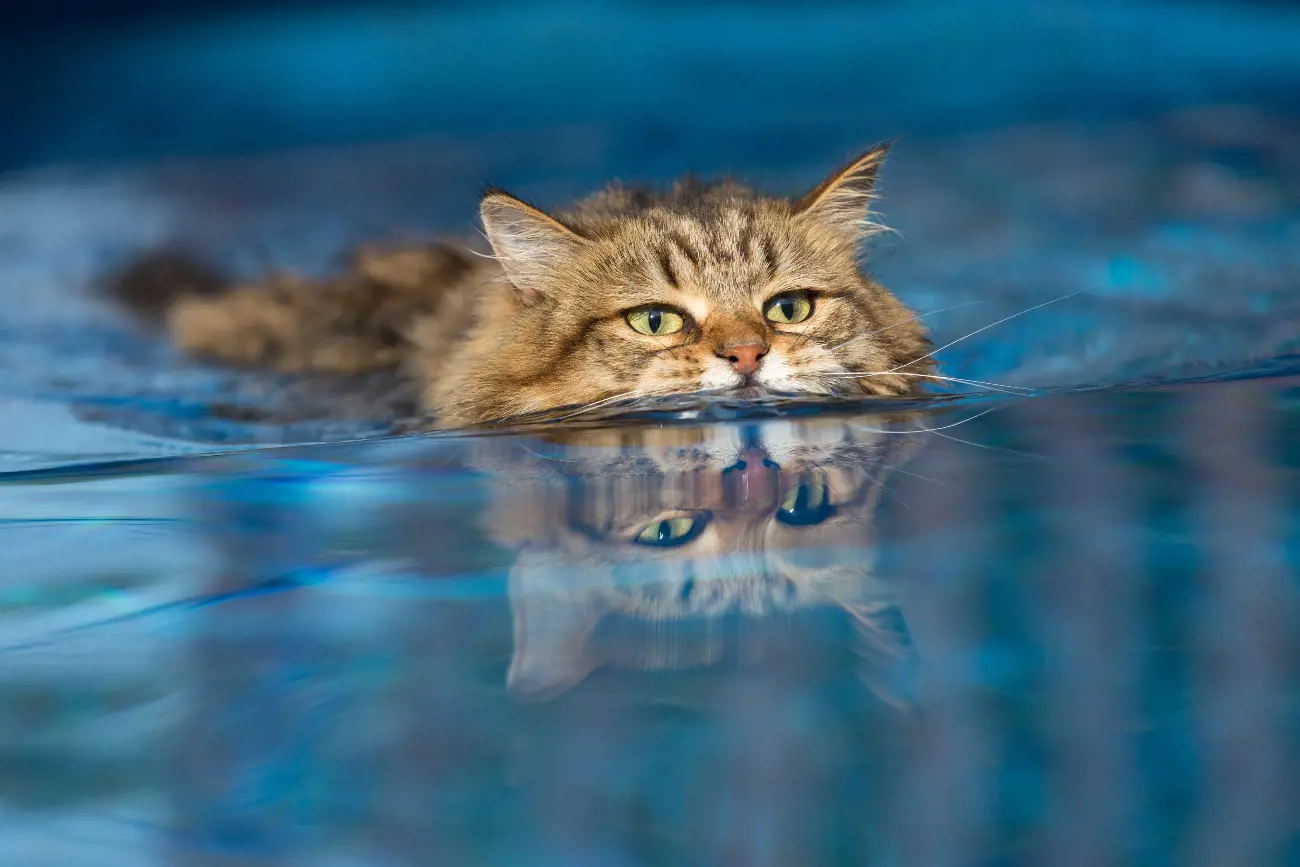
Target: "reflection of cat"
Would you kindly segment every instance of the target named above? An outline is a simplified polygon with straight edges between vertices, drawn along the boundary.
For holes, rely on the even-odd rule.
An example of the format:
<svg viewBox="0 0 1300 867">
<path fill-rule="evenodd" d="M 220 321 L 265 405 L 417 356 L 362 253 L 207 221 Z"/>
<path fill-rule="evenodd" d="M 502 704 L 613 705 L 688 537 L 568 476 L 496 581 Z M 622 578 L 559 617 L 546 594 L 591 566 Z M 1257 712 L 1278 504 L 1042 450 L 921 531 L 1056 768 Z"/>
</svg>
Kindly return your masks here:
<svg viewBox="0 0 1300 867">
<path fill-rule="evenodd" d="M 914 451 L 915 439 L 894 429 L 870 430 L 832 420 L 767 422 L 748 426 L 573 432 L 551 435 L 564 446 L 551 456 L 538 451 L 529 467 L 538 475 L 522 480 L 517 457 L 499 476 L 489 521 L 489 533 L 516 553 L 509 580 L 516 638 L 508 685 L 517 697 L 546 697 L 573 685 L 603 664 L 652 669 L 707 666 L 720 660 L 737 623 L 779 620 L 812 608 L 838 608 L 851 615 L 865 649 L 877 663 L 906 659 L 909 650 L 891 588 L 876 576 L 874 515 L 888 474 Z"/>
<path fill-rule="evenodd" d="M 119 298 L 165 317 L 176 345 L 198 355 L 289 370 L 352 372 L 402 365 L 420 378 L 425 406 L 442 426 L 466 425 L 575 404 L 711 390 L 762 390 L 819 394 L 912 395 L 933 371 L 923 329 L 900 301 L 858 267 L 861 242 L 878 230 L 868 209 L 886 146 L 870 150 L 799 199 L 768 198 L 729 181 L 707 184 L 687 180 L 660 194 L 611 186 L 553 217 L 497 190 L 481 200 L 481 219 L 495 255 L 473 256 L 467 248 L 448 244 L 392 250 L 361 250 L 348 273 L 321 283 L 281 274 L 254 285 L 226 292 L 218 276 L 165 256 L 143 259 L 116 281 Z"/>
</svg>

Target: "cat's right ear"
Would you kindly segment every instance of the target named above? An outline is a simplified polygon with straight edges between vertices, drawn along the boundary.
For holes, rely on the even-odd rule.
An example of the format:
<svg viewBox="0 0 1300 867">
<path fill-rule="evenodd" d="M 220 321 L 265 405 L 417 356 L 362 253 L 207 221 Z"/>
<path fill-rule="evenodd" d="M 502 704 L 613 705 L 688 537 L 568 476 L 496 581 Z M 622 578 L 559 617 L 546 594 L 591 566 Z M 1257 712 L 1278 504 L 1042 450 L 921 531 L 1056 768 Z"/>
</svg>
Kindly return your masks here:
<svg viewBox="0 0 1300 867">
<path fill-rule="evenodd" d="M 480 204 L 480 215 L 488 239 L 498 260 L 523 301 L 530 302 L 544 294 L 550 278 L 558 265 L 576 254 L 588 241 L 540 210 L 500 190 L 492 190 L 485 194 Z"/>
</svg>

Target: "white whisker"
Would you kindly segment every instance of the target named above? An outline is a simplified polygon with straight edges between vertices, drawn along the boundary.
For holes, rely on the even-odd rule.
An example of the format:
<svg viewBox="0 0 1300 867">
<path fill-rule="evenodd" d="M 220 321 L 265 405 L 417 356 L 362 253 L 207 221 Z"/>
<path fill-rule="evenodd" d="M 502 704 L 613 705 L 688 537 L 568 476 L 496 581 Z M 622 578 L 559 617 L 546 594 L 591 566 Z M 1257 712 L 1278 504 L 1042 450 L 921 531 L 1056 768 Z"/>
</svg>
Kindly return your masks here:
<svg viewBox="0 0 1300 867">
<path fill-rule="evenodd" d="M 1031 453 L 1015 449 L 985 444 L 934 431 L 931 431 L 934 435 L 951 441 L 976 447 L 982 449 L 1008 453 L 1027 458 L 1038 460 L 1040 457 Z"/>
<path fill-rule="evenodd" d="M 634 390 L 621 393 L 583 405 L 572 413 L 554 418 L 552 421 L 562 421 L 620 400 L 635 396 L 638 393 Z"/>
<path fill-rule="evenodd" d="M 631 398 L 647 398 L 661 396 L 676 393 L 675 389 L 656 389 L 658 390 L 643 391 L 631 390 L 598 400 L 580 407 L 574 412 L 552 419 L 552 421 L 562 421 L 624 399 Z"/>
<path fill-rule="evenodd" d="M 993 407 L 975 415 L 952 424 L 937 428 L 928 428 L 922 427 L 911 432 L 918 433 L 936 433 L 940 431 L 957 427 L 979 418 L 1002 408 L 1003 407 Z"/>
<path fill-rule="evenodd" d="M 912 322 L 955 309 L 981 304 L 990 303 L 987 299 L 980 299 L 952 305 L 917 315 L 885 327 L 853 337 L 846 341 L 830 348 L 830 351 L 835 351 L 855 342 Z"/>
<path fill-rule="evenodd" d="M 820 374 L 822 376 L 848 378 L 863 378 L 873 376 L 900 376 L 933 379 L 949 382 L 978 386 L 1003 393 L 1023 396 L 1032 393 L 1032 389 L 1004 384 L 939 375 L 923 374 L 894 370 L 890 371 L 850 372 Z"/>
<path fill-rule="evenodd" d="M 904 435 L 911 435 L 919 433 L 935 433 L 962 425 L 995 411 L 1004 407 L 994 407 L 976 414 L 953 424 L 935 428 L 927 428 L 923 427 L 909 430 L 895 430 L 880 428 L 861 427 L 862 430 L 873 433 Z"/>
<path fill-rule="evenodd" d="M 1080 289 L 1075 292 L 1050 300 L 1018 312 L 967 334 L 943 346 L 913 360 L 900 365 L 889 372 L 893 372 L 905 367 L 910 366 L 933 356 L 938 353 L 979 333 L 1027 313 L 1073 297 L 1088 290 Z"/>
<path fill-rule="evenodd" d="M 569 459 L 552 456 L 544 455 L 534 451 L 519 443 L 518 447 L 528 454 L 541 459 L 552 461 L 561 462 L 576 463 L 581 462 L 577 459 Z"/>
</svg>

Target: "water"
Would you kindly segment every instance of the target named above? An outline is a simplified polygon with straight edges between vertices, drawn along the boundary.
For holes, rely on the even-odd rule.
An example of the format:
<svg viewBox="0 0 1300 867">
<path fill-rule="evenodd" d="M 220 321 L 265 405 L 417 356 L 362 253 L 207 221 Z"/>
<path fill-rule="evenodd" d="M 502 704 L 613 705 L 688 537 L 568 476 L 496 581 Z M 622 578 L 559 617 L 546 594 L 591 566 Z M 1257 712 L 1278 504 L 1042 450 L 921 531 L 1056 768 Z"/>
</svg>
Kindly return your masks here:
<svg viewBox="0 0 1300 867">
<path fill-rule="evenodd" d="M 0 865 L 943 865 L 1300 865 L 1300 586 L 1300 220 L 1300 16 L 1280 4 L 905 4 L 736 7 L 625 3 L 598 14 L 497 4 L 478 10 L 276 12 L 31 35 L 0 64 L 61 57 L 60 71 L 11 101 L 16 130 L 0 147 L 0 707 Z M 857 145 L 903 133 L 881 185 L 891 235 L 872 250 L 872 270 L 928 318 L 947 373 L 978 382 L 923 401 L 741 404 L 685 399 L 467 435 L 408 433 L 411 395 L 398 379 L 297 379 L 211 367 L 181 358 L 88 291 L 95 274 L 138 249 L 178 235 L 250 274 L 270 264 L 322 271 L 353 241 L 464 229 L 484 177 L 547 203 L 614 175 L 656 178 L 729 166 L 772 186 L 801 187 Z M 491 37 L 500 66 L 466 60 Z"/>
<path fill-rule="evenodd" d="M 1285 379 L 1028 401 L 892 416 L 820 414 L 803 419 L 559 431 L 552 427 L 488 438 L 410 438 L 12 476 L 4 484 L 5 628 L 1 651 L 4 863 L 854 864 L 863 863 L 1293 863 L 1296 852 L 1296 589 L 1300 391 Z"/>
</svg>

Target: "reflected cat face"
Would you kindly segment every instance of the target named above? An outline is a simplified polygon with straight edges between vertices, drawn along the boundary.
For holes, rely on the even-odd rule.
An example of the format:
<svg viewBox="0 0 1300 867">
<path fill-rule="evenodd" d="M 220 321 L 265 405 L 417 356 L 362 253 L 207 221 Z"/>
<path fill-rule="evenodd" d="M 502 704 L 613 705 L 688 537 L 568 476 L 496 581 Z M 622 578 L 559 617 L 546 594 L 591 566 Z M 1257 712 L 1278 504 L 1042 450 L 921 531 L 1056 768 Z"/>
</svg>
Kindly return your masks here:
<svg viewBox="0 0 1300 867">
<path fill-rule="evenodd" d="M 785 618 L 813 609 L 829 608 L 848 613 L 870 651 L 896 659 L 908 653 L 891 591 L 875 574 L 875 515 L 888 473 L 915 450 L 914 438 L 895 429 L 873 430 L 830 420 L 811 423 L 781 421 L 745 426 L 568 432 L 534 442 L 529 448 L 531 478 L 521 480 L 517 458 L 502 475 L 488 521 L 492 537 L 516 552 L 509 579 L 515 642 L 508 687 L 519 698 L 545 698 L 575 684 L 600 665 L 653 669 L 706 666 L 721 659 L 734 623 Z"/>
</svg>

